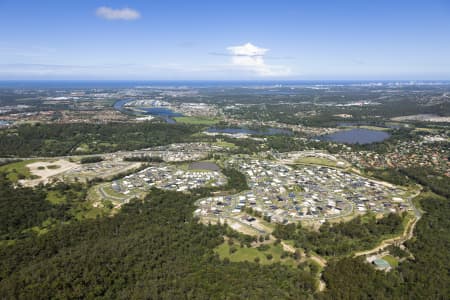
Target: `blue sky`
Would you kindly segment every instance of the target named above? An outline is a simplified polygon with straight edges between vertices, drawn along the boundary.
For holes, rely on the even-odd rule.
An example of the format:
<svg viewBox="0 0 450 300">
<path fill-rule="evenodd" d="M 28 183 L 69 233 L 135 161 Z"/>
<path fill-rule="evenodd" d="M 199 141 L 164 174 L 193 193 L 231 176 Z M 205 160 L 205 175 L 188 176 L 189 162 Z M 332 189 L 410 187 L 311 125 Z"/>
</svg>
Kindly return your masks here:
<svg viewBox="0 0 450 300">
<path fill-rule="evenodd" d="M 0 0 L 0 79 L 138 79 L 147 80 L 212 79 L 217 80 L 270 79 L 329 80 L 336 79 L 431 79 L 450 79 L 450 0 L 409 1 L 397 0 L 288 1 L 218 0 L 199 1 L 153 0 L 138 1 L 60 0 Z"/>
</svg>

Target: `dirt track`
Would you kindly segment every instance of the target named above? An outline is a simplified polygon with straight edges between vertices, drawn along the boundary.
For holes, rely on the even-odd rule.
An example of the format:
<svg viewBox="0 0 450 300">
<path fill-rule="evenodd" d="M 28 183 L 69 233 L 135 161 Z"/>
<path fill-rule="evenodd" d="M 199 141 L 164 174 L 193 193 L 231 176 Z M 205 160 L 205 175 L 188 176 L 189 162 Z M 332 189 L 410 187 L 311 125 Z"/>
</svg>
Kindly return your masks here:
<svg viewBox="0 0 450 300">
<path fill-rule="evenodd" d="M 355 253 L 354 256 L 358 257 L 359 256 L 368 255 L 376 253 L 382 250 L 391 245 L 398 243 L 402 243 L 412 238 L 414 234 L 414 229 L 417 223 L 420 219 L 422 214 L 412 203 L 412 199 L 418 196 L 422 189 L 419 189 L 415 195 L 411 196 L 408 200 L 414 211 L 414 218 L 409 221 L 404 231 L 401 236 L 396 237 L 382 241 L 379 245 L 372 249 Z"/>
</svg>

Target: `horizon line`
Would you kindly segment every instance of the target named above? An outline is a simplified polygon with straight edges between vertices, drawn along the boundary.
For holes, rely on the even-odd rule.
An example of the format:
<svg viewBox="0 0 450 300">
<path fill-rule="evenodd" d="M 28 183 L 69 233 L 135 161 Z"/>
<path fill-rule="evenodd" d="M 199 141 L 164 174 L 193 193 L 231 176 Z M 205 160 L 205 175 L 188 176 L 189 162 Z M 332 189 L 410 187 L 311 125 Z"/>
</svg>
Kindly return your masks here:
<svg viewBox="0 0 450 300">
<path fill-rule="evenodd" d="M 49 81 L 60 82 L 81 81 L 90 82 L 94 81 L 115 82 L 128 82 L 145 81 L 149 82 L 153 81 L 166 82 L 180 81 L 191 82 L 195 81 L 210 82 L 241 82 L 245 81 L 250 82 L 290 82 L 295 81 L 299 82 L 310 81 L 361 81 L 370 82 L 374 81 L 395 82 L 401 81 L 408 82 L 422 82 L 445 81 L 450 82 L 450 79 L 0 79 L 0 82 L 38 82 Z"/>
</svg>

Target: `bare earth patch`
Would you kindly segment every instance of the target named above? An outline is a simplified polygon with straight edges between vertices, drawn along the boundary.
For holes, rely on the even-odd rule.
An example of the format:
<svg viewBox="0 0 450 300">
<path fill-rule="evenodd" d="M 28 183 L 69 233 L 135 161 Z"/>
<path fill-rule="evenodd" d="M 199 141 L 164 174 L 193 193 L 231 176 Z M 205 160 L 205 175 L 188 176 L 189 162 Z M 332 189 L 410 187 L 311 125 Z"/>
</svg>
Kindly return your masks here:
<svg viewBox="0 0 450 300">
<path fill-rule="evenodd" d="M 41 183 L 45 184 L 49 182 L 50 178 L 54 176 L 67 171 L 75 167 L 79 166 L 78 164 L 70 162 L 66 160 L 61 159 L 56 161 L 43 161 L 32 163 L 26 166 L 30 169 L 31 174 L 41 177 L 37 179 L 27 180 L 22 180 L 21 183 L 26 186 L 35 186 Z M 60 166 L 57 168 L 54 166 Z"/>
</svg>

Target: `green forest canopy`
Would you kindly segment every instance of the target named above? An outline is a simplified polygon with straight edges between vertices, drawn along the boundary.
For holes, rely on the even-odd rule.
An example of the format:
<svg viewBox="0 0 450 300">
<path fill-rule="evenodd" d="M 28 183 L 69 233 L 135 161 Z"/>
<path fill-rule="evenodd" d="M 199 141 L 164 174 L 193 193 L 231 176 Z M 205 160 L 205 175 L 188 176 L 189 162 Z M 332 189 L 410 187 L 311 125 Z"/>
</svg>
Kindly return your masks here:
<svg viewBox="0 0 450 300">
<path fill-rule="evenodd" d="M 194 201 L 211 191 L 206 189 L 192 195 L 153 189 L 145 201 L 136 201 L 124 206 L 116 216 L 79 221 L 72 219 L 66 205 L 49 203 L 46 199 L 47 187 L 27 188 L 15 187 L 3 176 L 0 181 L 1 227 L 3 240 L 14 238 L 15 244 L 0 244 L 0 294 L 2 298 L 46 299 L 51 298 L 185 298 L 260 298 L 301 299 L 313 295 L 318 298 L 333 299 L 447 299 L 450 295 L 450 218 L 450 202 L 448 198 L 429 192 L 424 193 L 417 199 L 425 212 L 415 229 L 415 238 L 405 243 L 414 258 L 401 263 L 399 267 L 388 273 L 377 271 L 359 258 L 344 257 L 331 259 L 322 274 L 328 289 L 323 293 L 316 293 L 316 279 L 310 272 L 277 264 L 262 266 L 254 262 L 234 263 L 219 259 L 212 249 L 223 243 L 223 235 L 229 233 L 229 227 L 214 225 L 204 226 L 193 217 Z M 311 233 L 300 227 L 277 228 L 279 237 L 297 240 L 301 243 L 309 243 L 314 251 L 331 249 L 341 241 L 366 240 L 367 232 L 384 234 L 396 229 L 400 219 L 391 215 L 381 220 L 358 220 L 323 229 L 313 238 Z M 60 221 L 46 235 L 24 234 L 24 229 L 37 225 L 49 218 Z M 56 190 L 67 195 L 66 200 L 83 199 L 82 193 L 76 187 L 58 186 Z M 241 175 L 228 172 L 230 188 L 245 189 L 245 185 L 240 185 L 237 181 Z M 338 255 L 348 253 L 347 248 L 341 253 L 339 247 L 326 255 Z M 445 190 L 433 189 L 445 195 Z M 429 184 L 436 184 L 432 179 Z"/>
</svg>

